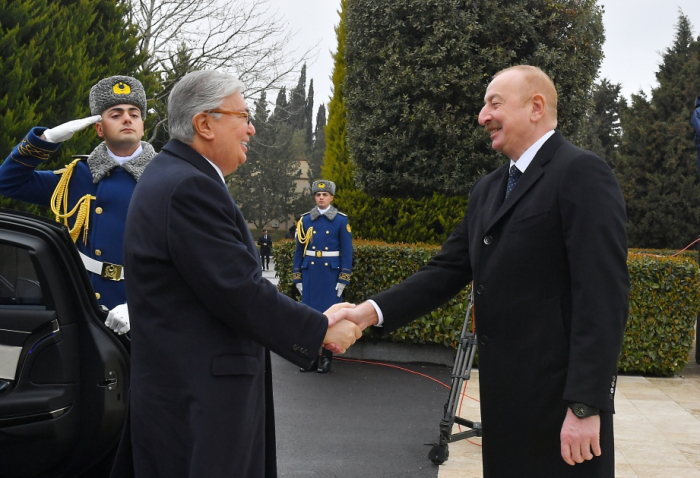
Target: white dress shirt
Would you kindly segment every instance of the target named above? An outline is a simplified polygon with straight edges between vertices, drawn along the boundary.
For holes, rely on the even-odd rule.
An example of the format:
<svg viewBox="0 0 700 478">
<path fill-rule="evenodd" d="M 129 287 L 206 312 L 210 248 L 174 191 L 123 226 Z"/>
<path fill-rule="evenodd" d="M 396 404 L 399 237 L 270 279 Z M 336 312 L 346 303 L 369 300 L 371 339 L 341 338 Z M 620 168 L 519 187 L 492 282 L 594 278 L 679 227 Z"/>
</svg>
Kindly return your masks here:
<svg viewBox="0 0 700 478">
<path fill-rule="evenodd" d="M 109 156 L 117 162 L 120 166 L 142 153 L 143 149 L 140 143 L 137 150 L 129 156 L 124 157 L 118 156 L 109 149 L 109 147 L 106 148 Z"/>
</svg>

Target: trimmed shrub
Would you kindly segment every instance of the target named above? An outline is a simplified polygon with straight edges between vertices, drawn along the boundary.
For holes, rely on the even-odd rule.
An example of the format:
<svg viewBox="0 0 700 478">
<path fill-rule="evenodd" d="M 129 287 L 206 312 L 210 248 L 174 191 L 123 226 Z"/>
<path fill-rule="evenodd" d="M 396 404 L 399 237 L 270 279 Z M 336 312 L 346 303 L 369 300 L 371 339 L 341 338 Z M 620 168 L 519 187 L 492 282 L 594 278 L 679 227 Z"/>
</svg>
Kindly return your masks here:
<svg viewBox="0 0 700 478">
<path fill-rule="evenodd" d="M 662 257 L 670 251 L 646 251 L 630 251 L 628 262 L 631 278 L 630 311 L 619 364 L 620 371 L 630 373 L 642 373 L 651 375 L 670 376 L 680 371 L 688 361 L 693 338 L 695 320 L 700 306 L 700 270 L 695 260 L 697 253 L 689 250 L 688 257 Z M 440 250 L 439 246 L 423 244 L 389 244 L 371 241 L 354 240 L 353 274 L 350 284 L 345 290 L 344 300 L 359 303 L 407 278 L 425 264 Z M 464 321 L 469 290 L 468 286 L 442 307 L 381 339 L 394 342 L 418 344 L 440 344 L 456 349 Z M 280 279 L 278 287 L 281 292 L 298 300 L 299 295 L 292 282 L 292 267 L 295 244 L 289 239 L 274 244 L 277 273 Z"/>
<path fill-rule="evenodd" d="M 700 274 L 694 253 L 692 259 L 682 257 L 676 258 L 652 256 L 633 252 L 629 255 L 628 262 L 631 278 L 630 311 L 618 368 L 624 372 L 637 372 L 655 375 L 670 376 L 682 369 L 688 361 L 693 340 L 694 326 L 700 303 L 700 289 L 698 285 Z"/>
</svg>

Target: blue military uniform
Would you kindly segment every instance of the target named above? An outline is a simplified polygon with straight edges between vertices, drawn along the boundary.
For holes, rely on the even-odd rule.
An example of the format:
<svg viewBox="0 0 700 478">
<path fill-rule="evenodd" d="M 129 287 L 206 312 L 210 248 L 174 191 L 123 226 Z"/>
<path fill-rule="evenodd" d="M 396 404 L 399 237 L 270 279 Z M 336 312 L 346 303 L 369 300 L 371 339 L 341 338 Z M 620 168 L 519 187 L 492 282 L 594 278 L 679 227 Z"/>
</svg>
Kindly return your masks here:
<svg viewBox="0 0 700 478">
<path fill-rule="evenodd" d="M 352 235 L 347 215 L 340 213 L 332 205 L 325 214 L 320 215 L 317 207 L 302 216 L 297 226 L 296 246 L 293 269 L 293 282 L 303 284 L 302 303 L 322 312 L 334 304 L 338 303 L 342 300 L 337 296 L 336 283 L 348 284 L 352 273 Z"/>
<path fill-rule="evenodd" d="M 35 171 L 36 167 L 46 161 L 49 155 L 60 147 L 60 143 L 53 143 L 40 139 L 46 128 L 36 126 L 27 135 L 23 141 L 14 148 L 9 156 L 0 167 L 0 194 L 12 198 L 51 208 L 63 216 L 58 218 L 68 226 L 80 252 L 93 259 L 107 265 L 102 274 L 91 273 L 91 281 L 99 302 L 110 309 L 126 301 L 125 288 L 121 268 L 123 261 L 123 232 L 129 203 L 138 178 L 146 165 L 156 153 L 148 143 L 141 142 L 142 153 L 121 166 L 107 155 L 105 143 L 101 143 L 90 156 L 76 159 L 65 168 L 57 171 Z M 109 267 L 110 263 L 120 267 Z"/>
</svg>

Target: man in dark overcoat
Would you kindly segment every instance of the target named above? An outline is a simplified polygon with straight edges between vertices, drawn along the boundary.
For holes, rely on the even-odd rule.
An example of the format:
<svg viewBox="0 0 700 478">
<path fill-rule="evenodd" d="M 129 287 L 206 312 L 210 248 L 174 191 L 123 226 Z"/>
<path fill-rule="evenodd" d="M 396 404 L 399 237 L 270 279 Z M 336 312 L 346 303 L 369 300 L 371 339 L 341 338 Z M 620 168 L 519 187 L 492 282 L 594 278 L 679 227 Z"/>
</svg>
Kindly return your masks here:
<svg viewBox="0 0 700 478">
<path fill-rule="evenodd" d="M 511 161 L 475 183 L 465 217 L 444 244 L 440 253 L 412 277 L 353 309 L 339 313 L 363 326 L 381 324 L 386 333 L 441 306 L 473 280 L 478 345 L 483 437 L 484 478 L 614 477 L 613 414 L 618 360 L 628 313 L 629 276 L 627 267 L 626 214 L 621 190 L 609 167 L 600 158 L 567 142 L 556 129 L 556 90 L 550 78 L 536 67 L 520 66 L 497 73 L 488 87 L 478 121 L 490 135 L 493 149 L 503 152 Z"/>
<path fill-rule="evenodd" d="M 213 71 L 199 71 L 188 74 L 173 87 L 168 104 L 170 140 L 145 170 L 132 197 L 125 234 L 125 258 L 128 274 L 127 299 L 131 320 L 131 345 L 130 434 L 126 433 L 124 440 L 131 438 L 135 476 L 153 478 L 240 478 L 276 477 L 274 422 L 269 349 L 299 366 L 309 366 L 322 344 L 339 339 L 345 349 L 361 334 L 359 328 L 347 320 L 329 327 L 330 321 L 322 314 L 283 295 L 262 275 L 258 252 L 246 221 L 229 194 L 223 178 L 245 161 L 250 137 L 255 134 L 242 92 L 243 84 L 230 75 Z M 115 469 L 124 470 L 122 460 L 129 446 L 122 446 Z"/>
<path fill-rule="evenodd" d="M 267 229 L 263 229 L 263 235 L 259 237 L 258 241 L 258 245 L 260 248 L 261 263 L 264 269 L 269 270 L 269 265 L 271 253 L 271 249 L 273 242 L 271 238 L 268 233 Z"/>
</svg>

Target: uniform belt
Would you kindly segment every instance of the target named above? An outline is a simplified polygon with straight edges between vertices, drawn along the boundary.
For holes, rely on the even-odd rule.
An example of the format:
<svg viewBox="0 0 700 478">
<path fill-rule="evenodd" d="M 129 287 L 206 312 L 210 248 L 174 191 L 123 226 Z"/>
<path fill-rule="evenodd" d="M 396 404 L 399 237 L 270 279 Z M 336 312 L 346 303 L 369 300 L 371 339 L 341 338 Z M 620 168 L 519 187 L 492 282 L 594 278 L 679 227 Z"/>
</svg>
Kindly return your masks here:
<svg viewBox="0 0 700 478">
<path fill-rule="evenodd" d="M 337 257 L 341 256 L 339 251 L 308 251 L 307 249 L 306 254 L 307 256 L 320 257 Z"/>
<path fill-rule="evenodd" d="M 124 280 L 124 270 L 122 265 L 114 264 L 107 262 L 101 262 L 91 258 L 79 251 L 79 253 L 85 267 L 88 271 L 110 280 L 117 281 Z"/>
</svg>

